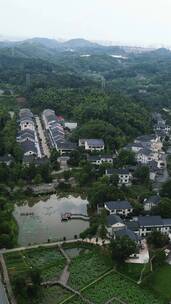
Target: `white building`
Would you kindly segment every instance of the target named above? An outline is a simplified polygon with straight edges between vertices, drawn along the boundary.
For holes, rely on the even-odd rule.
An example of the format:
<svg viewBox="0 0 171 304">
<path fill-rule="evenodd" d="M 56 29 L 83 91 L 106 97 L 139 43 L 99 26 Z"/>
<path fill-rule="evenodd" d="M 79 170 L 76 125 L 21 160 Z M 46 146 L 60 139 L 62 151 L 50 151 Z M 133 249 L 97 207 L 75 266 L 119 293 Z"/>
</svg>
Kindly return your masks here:
<svg viewBox="0 0 171 304">
<path fill-rule="evenodd" d="M 92 155 L 88 155 L 87 160 L 94 165 L 97 165 L 98 166 L 104 163 L 113 164 L 113 157 L 109 155 L 98 155 L 100 156 Z"/>
<path fill-rule="evenodd" d="M 104 141 L 101 139 L 79 139 L 79 147 L 84 147 L 86 151 L 100 151 L 104 150 Z"/>
<path fill-rule="evenodd" d="M 153 230 L 159 231 L 164 234 L 169 234 L 171 231 L 171 219 L 162 219 L 161 216 L 139 216 L 138 220 L 139 226 L 139 232 L 140 236 L 145 237 L 153 231 L 155 231 Z"/>
<path fill-rule="evenodd" d="M 108 216 L 107 217 L 107 221 L 106 228 L 108 232 L 108 235 L 111 237 L 113 237 L 115 232 L 117 231 L 125 228 L 125 224 L 124 224 L 122 219 L 117 215 L 110 215 Z"/>
<path fill-rule="evenodd" d="M 157 206 L 160 202 L 160 196 L 158 195 L 154 195 L 148 198 L 145 198 L 143 202 L 145 212 L 146 211 L 150 211 L 152 208 Z"/>
<path fill-rule="evenodd" d="M 128 170 L 130 169 L 124 168 L 116 169 L 108 168 L 107 170 L 106 168 L 105 174 L 110 177 L 111 176 L 115 174 L 118 175 L 119 182 L 118 183 L 119 186 L 123 185 L 128 186 L 132 184 L 132 180 L 133 178 L 132 173 Z"/>
<path fill-rule="evenodd" d="M 104 204 L 104 208 L 108 211 L 109 211 L 110 215 L 113 214 L 117 214 L 125 216 L 127 216 L 131 213 L 133 212 L 133 208 L 129 202 L 125 200 L 126 201 L 121 201 L 117 200 L 119 201 L 111 201 L 107 202 Z"/>
</svg>

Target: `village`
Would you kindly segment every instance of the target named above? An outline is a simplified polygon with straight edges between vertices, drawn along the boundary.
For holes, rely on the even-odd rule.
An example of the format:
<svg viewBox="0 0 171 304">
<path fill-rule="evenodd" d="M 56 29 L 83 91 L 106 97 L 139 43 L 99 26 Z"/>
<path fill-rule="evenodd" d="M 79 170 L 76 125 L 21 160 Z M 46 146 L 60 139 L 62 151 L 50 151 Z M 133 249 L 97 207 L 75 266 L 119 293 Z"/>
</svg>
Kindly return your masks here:
<svg viewBox="0 0 171 304">
<path fill-rule="evenodd" d="M 9 281 L 9 275 L 7 271 L 4 259 L 7 256 L 12 254 L 17 255 L 21 252 L 26 252 L 30 250 L 35 252 L 39 251 L 41 246 L 41 252 L 47 251 L 48 255 L 55 248 L 59 249 L 66 259 L 68 258 L 65 253 L 65 246 L 73 248 L 95 246 L 99 246 L 102 248 L 108 247 L 113 240 L 118 241 L 125 238 L 134 243 L 136 250 L 127 257 L 125 263 L 132 265 L 141 265 L 145 267 L 151 263 L 150 252 L 148 241 L 149 236 L 155 231 L 171 240 L 171 218 L 166 218 L 152 211 L 159 206 L 161 200 L 160 191 L 163 184 L 170 179 L 167 169 L 167 157 L 168 153 L 165 147 L 165 142 L 170 140 L 170 127 L 162 117 L 161 113 L 153 113 L 153 133 L 140 136 L 135 138 L 133 142 L 126 145 L 122 148 L 122 153 L 126 153 L 134 157 L 134 164 L 130 165 L 118 166 L 120 152 L 115 149 L 109 152 L 106 148 L 106 144 L 102 138 L 79 138 L 78 143 L 71 140 L 71 135 L 77 128 L 77 122 L 66 121 L 62 116 L 57 116 L 53 110 L 45 109 L 40 115 L 34 115 L 29 108 L 21 108 L 17 117 L 17 134 L 16 141 L 19 145 L 22 151 L 22 167 L 27 168 L 34 166 L 37 168 L 50 164 L 52 151 L 56 151 L 55 157 L 55 161 L 58 165 L 58 170 L 53 169 L 52 176 L 55 176 L 50 183 L 29 184 L 24 186 L 24 190 L 31 189 L 33 195 L 38 196 L 44 194 L 49 195 L 58 193 L 60 184 L 71 184 L 71 190 L 77 182 L 72 175 L 73 168 L 70 159 L 74 156 L 75 150 L 80 154 L 84 164 L 94 172 L 112 188 L 126 191 L 136 184 L 137 180 L 136 172 L 145 168 L 148 172 L 149 183 L 152 195 L 145 196 L 141 202 L 141 207 L 140 212 L 136 210 L 134 202 L 130 199 L 121 199 L 120 196 L 114 196 L 114 200 L 102 200 L 97 203 L 96 207 L 92 213 L 83 212 L 79 209 L 68 210 L 65 208 L 63 213 L 57 215 L 60 219 L 61 223 L 56 234 L 56 240 L 50 236 L 50 227 L 47 222 L 47 239 L 44 235 L 44 241 L 38 238 L 31 242 L 26 242 L 27 233 L 31 236 L 30 231 L 34 236 L 35 231 L 30 228 L 26 231 L 24 227 L 26 222 L 34 221 L 39 215 L 35 208 L 19 207 L 19 212 L 15 220 L 20 219 L 19 229 L 20 233 L 24 232 L 23 236 L 23 240 L 18 248 L 1 250 L 1 262 L 4 280 L 11 303 L 15 303 L 14 296 Z M 65 289 L 70 288 L 68 285 L 69 275 L 68 271 L 70 263 L 68 261 L 62 273 L 57 280 L 44 281 L 42 286 L 47 286 L 49 291 L 50 286 L 57 285 Z M 99 223 L 94 234 L 88 234 L 91 228 L 93 217 L 101 219 L 102 217 L 105 221 Z M 15 161 L 11 155 L 6 155 L 0 158 L 0 164 L 5 163 L 8 168 Z M 79 225 L 76 232 L 72 234 L 72 222 L 74 226 L 77 221 L 85 222 L 85 228 L 79 232 Z M 171 257 L 170 244 L 164 247 L 167 264 L 171 264 Z M 70 229 L 70 235 L 62 238 L 57 235 L 63 231 L 65 224 L 65 229 Z M 137 281 L 137 285 L 141 283 L 143 275 L 141 274 Z M 71 290 L 69 289 L 72 293 L 77 294 L 75 289 Z M 69 175 L 66 182 L 65 177 L 69 172 Z M 53 199 L 53 204 L 58 202 Z M 103 233 L 99 232 L 104 227 Z M 47 210 L 52 207 L 45 207 Z M 41 215 L 39 221 L 42 222 Z"/>
<path fill-rule="evenodd" d="M 163 144 L 166 138 L 170 138 L 170 127 L 162 117 L 160 113 L 153 113 L 153 134 L 143 135 L 135 138 L 134 142 L 125 146 L 124 150 L 133 152 L 135 156 L 136 164 L 131 166 L 126 166 L 118 168 L 113 168 L 113 162 L 117 162 L 118 153 L 115 149 L 110 155 L 105 153 L 106 148 L 103 139 L 79 139 L 78 143 L 70 141 L 69 136 L 77 127 L 77 123 L 65 121 L 63 117 L 57 116 L 53 110 L 47 109 L 42 112 L 41 116 L 35 115 L 28 108 L 24 108 L 19 110 L 18 121 L 18 131 L 16 140 L 19 144 L 23 152 L 23 165 L 26 166 L 33 164 L 37 166 L 48 163 L 52 149 L 55 149 L 58 153 L 58 157 L 56 160 L 60 165 L 60 172 L 73 169 L 68 166 L 68 161 L 72 152 L 78 149 L 86 156 L 88 162 L 97 169 L 102 165 L 106 165 L 105 176 L 110 179 L 115 176 L 117 180 L 118 188 L 131 186 L 135 178 L 134 173 L 137 169 L 145 166 L 149 168 L 149 178 L 155 194 L 149 197 L 144 198 L 143 205 L 143 212 L 136 217 L 134 213 L 134 208 L 129 200 L 121 200 L 105 201 L 97 205 L 97 214 L 99 214 L 105 209 L 107 214 L 106 223 L 107 235 L 107 239 L 116 238 L 122 236 L 126 236 L 137 243 L 140 249 L 139 254 L 134 256 L 134 261 L 137 263 L 136 256 L 142 264 L 145 260 L 147 263 L 149 258 L 147 246 L 145 239 L 154 229 L 171 237 L 171 218 L 164 219 L 159 215 L 150 215 L 151 210 L 159 205 L 160 201 L 160 197 L 159 193 L 162 182 L 166 181 L 169 177 L 167 173 L 167 155 L 163 148 Z M 36 193 L 47 193 L 56 190 L 58 183 L 55 178 L 54 182 L 33 187 Z M 12 156 L 8 155 L 0 158 L 0 163 L 4 162 L 9 166 L 13 160 Z M 74 218 L 71 213 L 67 212 L 60 216 L 62 220 L 66 220 Z M 33 215 L 33 212 L 21 213 L 21 216 Z M 86 214 L 81 214 L 82 219 L 89 219 Z M 146 251 L 144 260 L 140 253 L 144 254 L 144 248 Z M 80 217 L 76 213 L 75 218 Z"/>
</svg>

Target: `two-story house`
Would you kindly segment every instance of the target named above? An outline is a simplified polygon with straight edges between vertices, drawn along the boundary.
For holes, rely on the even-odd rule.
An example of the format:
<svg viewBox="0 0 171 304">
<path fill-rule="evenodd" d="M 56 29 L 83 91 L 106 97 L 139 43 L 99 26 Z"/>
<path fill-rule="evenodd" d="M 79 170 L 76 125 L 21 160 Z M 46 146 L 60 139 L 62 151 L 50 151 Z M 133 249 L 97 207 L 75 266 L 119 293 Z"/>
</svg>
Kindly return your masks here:
<svg viewBox="0 0 171 304">
<path fill-rule="evenodd" d="M 133 212 L 133 208 L 132 206 L 127 200 L 123 201 L 117 200 L 118 201 L 113 201 L 105 202 L 104 204 L 104 208 L 111 214 L 116 214 L 121 215 L 126 217 L 127 216 Z"/>
</svg>

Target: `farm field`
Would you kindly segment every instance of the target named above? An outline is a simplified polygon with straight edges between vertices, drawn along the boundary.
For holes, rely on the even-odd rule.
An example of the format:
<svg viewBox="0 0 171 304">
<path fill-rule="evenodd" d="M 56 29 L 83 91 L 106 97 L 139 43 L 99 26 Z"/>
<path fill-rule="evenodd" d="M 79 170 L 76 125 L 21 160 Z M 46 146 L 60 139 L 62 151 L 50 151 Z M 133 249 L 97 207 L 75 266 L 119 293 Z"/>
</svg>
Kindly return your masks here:
<svg viewBox="0 0 171 304">
<path fill-rule="evenodd" d="M 40 270 L 43 281 L 49 280 L 54 278 L 58 278 L 65 265 L 65 259 L 61 254 L 58 248 L 40 248 L 42 247 L 35 249 L 30 249 L 23 251 L 15 252 L 6 254 L 5 256 L 5 260 L 8 270 L 11 281 L 11 283 L 16 275 L 24 273 L 34 267 Z"/>
<path fill-rule="evenodd" d="M 87 253 L 83 253 L 78 256 L 77 256 L 73 259 L 69 268 L 70 274 L 69 282 L 68 283 L 69 285 L 77 290 L 79 290 L 87 285 L 103 274 L 111 269 L 112 265 L 108 264 L 100 254 L 95 251 L 91 251 Z"/>
<path fill-rule="evenodd" d="M 64 288 L 58 285 L 50 286 L 46 288 L 41 286 L 37 297 L 32 299 L 32 304 L 84 304 L 88 300 L 94 304 L 103 304 L 111 300 L 110 304 L 120 304 L 119 300 L 129 304 L 164 304 L 165 297 L 165 291 L 169 295 L 170 290 L 171 268 L 164 269 L 157 274 L 156 281 L 151 280 L 154 285 L 152 292 L 147 289 L 147 284 L 142 288 L 135 283 L 139 277 L 141 271 L 143 267 L 142 265 L 124 265 L 119 272 L 115 271 L 111 259 L 100 251 L 99 247 L 76 243 L 78 245 L 63 246 L 65 253 L 67 253 L 71 260 L 68 270 L 70 275 L 66 285 L 80 292 L 83 298 Z M 8 253 L 4 255 L 10 279 L 13 287 L 13 282 L 17 276 L 21 275 L 33 268 L 40 269 L 42 280 L 44 282 L 51 280 L 59 280 L 66 263 L 66 259 L 61 253 L 58 247 L 52 247 L 48 248 L 40 247 L 38 248 Z M 30 304 L 28 299 L 17 299 L 17 304 Z M 162 288 L 161 294 L 164 300 L 159 300 L 154 297 L 155 294 L 159 296 L 161 295 L 155 291 Z M 165 283 L 161 282 L 165 274 L 167 274 Z"/>
<path fill-rule="evenodd" d="M 114 297 L 131 304 L 161 304 L 165 302 L 158 300 L 154 298 L 154 296 L 147 291 L 139 287 L 131 281 L 127 280 L 121 275 L 119 273 L 113 272 L 97 282 L 90 287 L 83 291 L 83 295 L 88 299 L 94 303 L 99 304 L 103 304 Z M 114 299 L 114 303 L 116 302 Z"/>
<path fill-rule="evenodd" d="M 171 265 L 165 264 L 156 271 L 149 276 L 147 280 L 145 280 L 145 286 L 151 290 L 152 290 L 152 292 L 163 298 L 164 298 L 168 301 L 170 301 L 171 297 Z"/>
<path fill-rule="evenodd" d="M 45 288 L 42 290 L 42 294 L 41 299 L 39 299 L 34 303 L 37 304 L 58 304 L 65 299 L 71 296 L 73 294 L 63 288 L 59 286 L 51 286 L 53 287 Z"/>
</svg>

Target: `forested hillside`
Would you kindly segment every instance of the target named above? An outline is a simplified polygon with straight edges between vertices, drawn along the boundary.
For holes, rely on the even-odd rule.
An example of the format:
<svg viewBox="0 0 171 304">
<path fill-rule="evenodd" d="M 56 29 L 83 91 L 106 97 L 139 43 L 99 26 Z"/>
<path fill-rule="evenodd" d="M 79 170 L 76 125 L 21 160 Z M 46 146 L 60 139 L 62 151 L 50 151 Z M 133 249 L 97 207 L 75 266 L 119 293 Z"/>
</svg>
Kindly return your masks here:
<svg viewBox="0 0 171 304">
<path fill-rule="evenodd" d="M 72 135 L 72 139 L 76 140 L 80 137 L 102 137 L 110 148 L 114 146 L 119 148 L 139 134 L 147 133 L 151 131 L 151 116 L 150 112 L 165 106 L 169 108 L 171 97 L 171 52 L 165 49 L 153 50 L 142 50 L 120 47 L 106 47 L 81 39 L 72 40 L 64 43 L 60 43 L 54 40 L 35 38 L 24 42 L 1 45 L 0 52 L 0 88 L 6 90 L 10 89 L 16 95 L 26 96 L 27 104 L 33 111 L 38 113 L 45 108 L 52 108 L 59 114 L 63 115 L 69 119 L 77 122 L 79 127 L 76 132 Z"/>
<path fill-rule="evenodd" d="M 43 39 L 37 38 L 14 44 L 12 43 L 0 43 L 0 86 L 12 85 L 21 92 L 25 92 L 26 88 L 26 74 L 29 74 L 30 81 L 29 88 L 32 92 L 36 88 L 47 88 L 52 87 L 60 89 L 92 88 L 99 89 L 105 86 L 105 92 L 114 91 L 120 92 L 134 98 L 138 101 L 142 101 L 149 107 L 156 107 L 169 106 L 171 95 L 171 51 L 164 49 L 152 50 L 134 49 L 122 47 L 106 47 L 81 39 L 77 39 L 62 43 L 49 39 Z"/>
<path fill-rule="evenodd" d="M 68 90 L 62 91 L 52 88 L 47 89 L 36 89 L 30 98 L 30 106 L 39 112 L 45 108 L 52 108 L 57 112 L 72 120 L 77 121 L 79 127 L 72 138 L 78 140 L 79 137 L 103 138 L 110 148 L 115 145 L 120 148 L 122 146 L 127 142 L 141 134 L 147 133 L 151 131 L 151 118 L 148 111 L 141 103 L 137 103 L 129 98 L 117 93 L 105 93 L 100 91 L 80 90 Z"/>
</svg>

